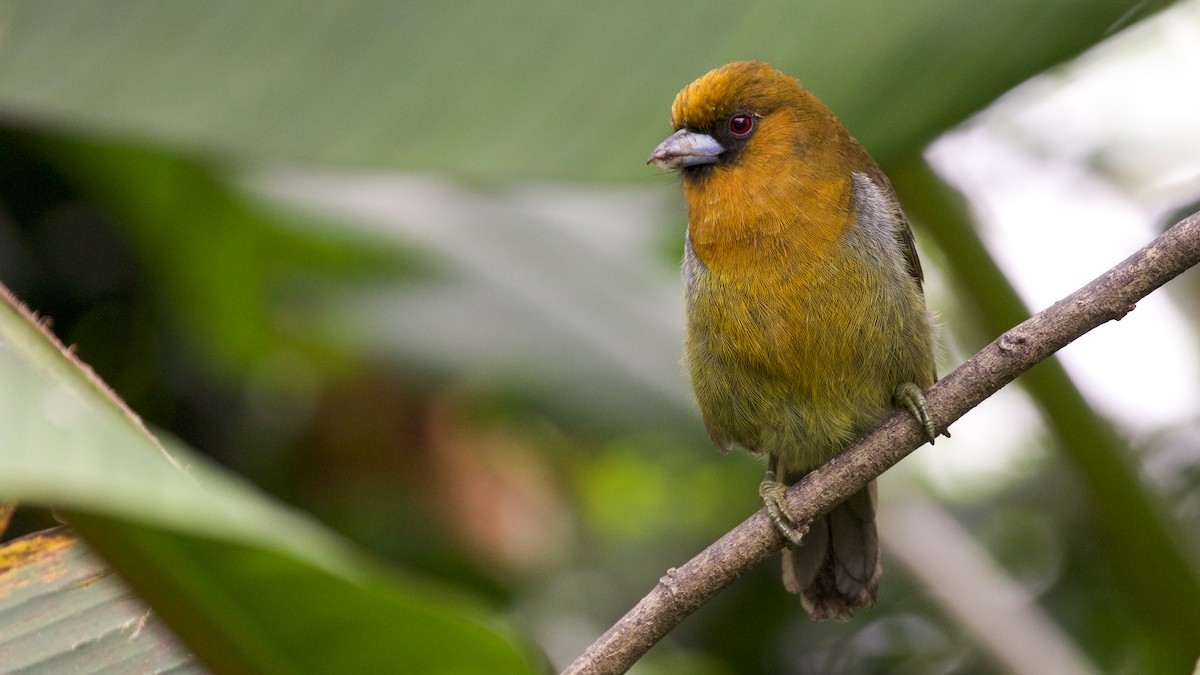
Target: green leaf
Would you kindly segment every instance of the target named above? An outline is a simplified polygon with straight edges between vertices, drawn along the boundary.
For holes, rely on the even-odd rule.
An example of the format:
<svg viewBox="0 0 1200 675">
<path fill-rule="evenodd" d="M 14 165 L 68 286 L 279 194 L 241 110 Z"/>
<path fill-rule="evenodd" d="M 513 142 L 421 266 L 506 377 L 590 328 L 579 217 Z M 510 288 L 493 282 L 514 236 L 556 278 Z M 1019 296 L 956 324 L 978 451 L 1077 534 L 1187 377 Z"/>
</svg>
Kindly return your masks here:
<svg viewBox="0 0 1200 675">
<path fill-rule="evenodd" d="M 31 320 L 5 291 L 0 309 L 0 492 L 5 498 L 57 508 L 169 621 L 194 650 L 219 672 L 333 672 L 337 663 L 352 664 L 367 672 L 528 672 L 531 664 L 475 603 L 417 579 L 385 572 L 314 521 L 261 495 L 257 490 L 180 447 L 165 448 L 87 371 Z"/>
<path fill-rule="evenodd" d="M 121 672 L 199 672 L 203 671 L 189 651 L 180 644 L 158 615 L 147 609 L 127 585 L 111 573 L 111 569 L 71 533 L 59 528 L 19 538 L 0 546 L 0 644 L 0 655 L 6 672 L 63 672 L 82 673 L 103 672 L 106 668 Z"/>
<path fill-rule="evenodd" d="M 917 0 L 901 3 L 777 0 L 736 7 L 714 2 L 493 2 L 403 3 L 375 0 L 325 5 L 269 0 L 254 3 L 48 2 L 11 1 L 3 7 L 4 39 L 0 44 L 0 106 L 7 114 L 95 135 L 153 142 L 224 158 L 439 170 L 467 176 L 633 179 L 651 175 L 641 163 L 665 132 L 668 107 L 676 90 L 705 71 L 729 61 L 750 58 L 768 61 L 799 77 L 835 110 L 882 164 L 913 150 L 1025 79 L 1099 41 L 1127 22 L 1166 3 L 1123 0 L 1009 0 L 1001 2 Z"/>
<path fill-rule="evenodd" d="M 317 363 L 335 361 L 338 355 L 309 337 L 308 325 L 320 302 L 318 289 L 365 283 L 402 282 L 422 275 L 421 264 L 402 245 L 381 249 L 374 240 L 301 217 L 282 218 L 278 212 L 246 198 L 204 164 L 148 148 L 85 142 L 64 138 L 24 136 L 21 140 L 56 166 L 67 177 L 119 219 L 140 264 L 155 281 L 152 288 L 172 310 L 175 326 L 218 372 L 243 374 L 246 369 L 281 351 L 296 352 Z"/>
<path fill-rule="evenodd" d="M 456 673 L 525 673 L 532 669 L 498 625 L 452 593 L 360 563 L 350 574 L 321 573 L 302 555 L 82 514 L 67 514 L 73 524 L 85 531 L 93 544 L 167 620 L 214 671 L 234 673 L 366 673 L 379 672 Z"/>
</svg>

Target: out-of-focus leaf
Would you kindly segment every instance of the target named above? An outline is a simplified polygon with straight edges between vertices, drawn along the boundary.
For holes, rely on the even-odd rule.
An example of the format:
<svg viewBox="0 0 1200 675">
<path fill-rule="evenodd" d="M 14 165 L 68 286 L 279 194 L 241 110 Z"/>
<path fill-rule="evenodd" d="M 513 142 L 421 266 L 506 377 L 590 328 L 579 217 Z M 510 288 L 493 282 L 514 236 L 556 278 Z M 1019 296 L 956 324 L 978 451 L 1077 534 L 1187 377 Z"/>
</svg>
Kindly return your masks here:
<svg viewBox="0 0 1200 675">
<path fill-rule="evenodd" d="M 0 493 L 11 499 L 59 508 L 135 588 L 144 593 L 206 663 L 224 672 L 328 672 L 339 661 L 363 666 L 363 672 L 526 672 L 530 667 L 522 652 L 492 627 L 494 622 L 470 602 L 418 579 L 387 575 L 317 523 L 273 501 L 180 447 L 163 448 L 99 381 L 48 337 L 5 292 L 0 310 Z M 393 636 L 389 641 L 380 638 L 381 629 Z"/>
<path fill-rule="evenodd" d="M 255 176 L 248 186 L 262 195 L 329 219 L 343 219 L 347 228 L 375 237 L 381 246 L 406 246 L 425 251 L 431 261 L 454 272 L 401 286 L 346 290 L 331 307 L 324 330 L 355 350 L 528 389 L 550 401 L 550 407 L 611 430 L 692 419 L 695 414 L 679 360 L 683 335 L 683 307 L 678 272 L 659 263 L 654 254 L 668 202 L 652 191 L 528 185 L 482 193 L 451 182 L 404 176 L 355 176 L 308 171 L 288 171 Z"/>
<path fill-rule="evenodd" d="M 235 186 L 218 179 L 210 167 L 155 151 L 108 144 L 37 137 L 27 143 L 117 217 L 144 264 L 153 294 L 201 358 L 223 370 L 243 372 L 282 352 L 321 366 L 345 355 L 404 363 L 406 368 L 469 376 L 473 382 L 533 395 L 557 413 L 610 431 L 658 424 L 665 418 L 692 421 L 694 413 L 679 363 L 683 311 L 678 274 L 657 257 L 662 239 L 682 240 L 659 227 L 671 205 L 659 191 L 531 184 L 482 192 L 458 183 L 428 178 L 294 171 L 252 172 L 235 177 Z"/>
<path fill-rule="evenodd" d="M 164 617 L 214 671 L 225 673 L 362 673 L 385 672 L 442 673 L 525 673 L 533 670 L 499 623 L 484 616 L 455 594 L 396 577 L 370 565 L 359 564 L 351 575 L 318 573 L 306 556 L 97 516 L 74 513 L 67 516 L 85 531 L 96 547 Z"/>
<path fill-rule="evenodd" d="M 223 371 L 240 372 L 280 350 L 296 352 L 318 363 L 336 356 L 328 345 L 309 338 L 307 325 L 320 310 L 319 290 L 340 285 L 389 282 L 393 286 L 424 271 L 418 259 L 402 244 L 385 248 L 348 230 L 312 223 L 310 218 L 293 217 L 283 224 L 277 213 L 234 190 L 201 163 L 151 149 L 75 141 L 63 138 L 30 138 L 28 143 L 119 219 L 164 305 L 175 310 L 171 318 L 200 354 Z"/>
<path fill-rule="evenodd" d="M 331 4 L 299 4 L 275 0 L 254 3 L 48 2 L 10 0 L 0 10 L 5 31 L 0 46 L 0 108 L 10 116 L 105 136 L 154 142 L 224 158 L 285 160 L 365 167 L 432 169 L 479 177 L 634 178 L 645 175 L 641 162 L 665 131 L 668 106 L 675 91 L 706 70 L 735 59 L 768 60 L 801 78 L 838 113 L 881 162 L 915 148 L 1021 81 L 1099 41 L 1126 22 L 1166 3 L 1123 0 L 1010 0 L 991 2 L 916 0 L 903 3 L 774 0 L 735 8 L 717 2 L 510 2 L 398 3 L 379 0 Z"/>
<path fill-rule="evenodd" d="M 30 535 L 0 545 L 0 661 L 5 672 L 60 672 L 83 673 L 122 672 L 204 672 L 191 654 L 176 640 L 157 614 L 149 609 L 110 568 L 72 534 L 59 528 Z"/>
</svg>

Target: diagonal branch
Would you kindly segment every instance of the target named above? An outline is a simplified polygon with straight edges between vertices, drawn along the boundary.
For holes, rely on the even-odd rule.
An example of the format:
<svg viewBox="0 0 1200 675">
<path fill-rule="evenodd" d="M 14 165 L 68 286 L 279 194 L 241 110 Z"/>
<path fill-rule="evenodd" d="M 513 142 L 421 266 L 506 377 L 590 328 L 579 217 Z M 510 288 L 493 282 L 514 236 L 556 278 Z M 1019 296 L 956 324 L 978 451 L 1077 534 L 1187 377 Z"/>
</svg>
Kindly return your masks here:
<svg viewBox="0 0 1200 675">
<path fill-rule="evenodd" d="M 1124 317 L 1140 299 L 1200 261 L 1200 212 L 1183 220 L 1108 272 L 1002 335 L 925 393 L 937 429 L 942 430 L 1034 365 L 1101 324 Z M 563 672 L 571 675 L 623 672 L 686 617 L 740 575 L 780 548 L 784 543 L 762 509 L 685 564 L 668 570 L 651 592 L 594 643 Z M 787 492 L 789 513 L 800 523 L 821 516 L 923 444 L 924 434 L 911 416 L 901 411 L 825 465 L 809 474 Z"/>
</svg>

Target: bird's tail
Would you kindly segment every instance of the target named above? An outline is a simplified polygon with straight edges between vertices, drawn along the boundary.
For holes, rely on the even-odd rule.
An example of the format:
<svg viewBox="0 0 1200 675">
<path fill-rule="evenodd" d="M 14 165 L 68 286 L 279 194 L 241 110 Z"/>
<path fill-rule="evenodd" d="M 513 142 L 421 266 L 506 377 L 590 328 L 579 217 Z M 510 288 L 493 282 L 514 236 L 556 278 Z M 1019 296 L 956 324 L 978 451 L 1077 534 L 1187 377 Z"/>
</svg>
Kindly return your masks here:
<svg viewBox="0 0 1200 675">
<path fill-rule="evenodd" d="M 874 605 L 881 572 L 878 538 L 875 520 L 876 500 L 875 481 L 836 507 L 824 517 L 813 522 L 800 547 L 783 549 L 783 581 L 787 590 L 800 595 L 803 606 L 814 620 L 834 619 L 840 621 L 848 621 L 858 607 L 868 608 Z"/>
</svg>

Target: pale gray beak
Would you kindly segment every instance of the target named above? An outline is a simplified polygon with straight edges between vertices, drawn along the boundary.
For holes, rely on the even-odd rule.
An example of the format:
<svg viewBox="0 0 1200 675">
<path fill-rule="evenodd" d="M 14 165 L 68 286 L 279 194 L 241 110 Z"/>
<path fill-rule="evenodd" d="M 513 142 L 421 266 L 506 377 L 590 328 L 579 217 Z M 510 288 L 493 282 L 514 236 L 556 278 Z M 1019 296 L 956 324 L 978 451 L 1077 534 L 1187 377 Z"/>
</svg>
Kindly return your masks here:
<svg viewBox="0 0 1200 675">
<path fill-rule="evenodd" d="M 652 153 L 646 161 L 664 169 L 678 169 L 691 166 L 715 163 L 725 149 L 711 136 L 681 128 L 665 140 Z"/>
</svg>

